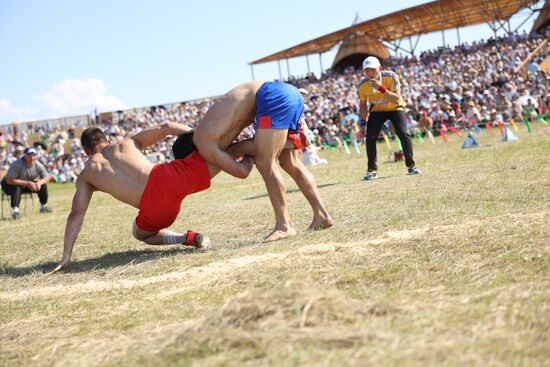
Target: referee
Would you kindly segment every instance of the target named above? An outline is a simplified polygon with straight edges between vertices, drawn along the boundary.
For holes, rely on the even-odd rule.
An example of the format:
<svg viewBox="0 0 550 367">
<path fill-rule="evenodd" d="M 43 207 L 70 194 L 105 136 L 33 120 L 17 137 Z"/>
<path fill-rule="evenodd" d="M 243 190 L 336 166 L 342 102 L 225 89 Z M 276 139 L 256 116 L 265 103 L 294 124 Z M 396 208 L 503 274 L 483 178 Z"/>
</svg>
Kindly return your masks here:
<svg viewBox="0 0 550 367">
<path fill-rule="evenodd" d="M 366 146 L 368 161 L 368 170 L 363 179 L 368 180 L 377 179 L 377 138 L 383 125 L 387 120 L 391 121 L 402 144 L 405 161 L 409 175 L 420 174 L 420 170 L 415 166 L 413 158 L 412 143 L 406 134 L 407 128 L 407 119 L 404 110 L 404 102 L 400 94 L 400 87 L 398 75 L 392 71 L 382 71 L 380 63 L 376 57 L 370 56 L 363 61 L 363 71 L 366 77 L 360 83 L 358 90 L 360 105 L 359 117 L 361 125 L 366 127 Z"/>
</svg>

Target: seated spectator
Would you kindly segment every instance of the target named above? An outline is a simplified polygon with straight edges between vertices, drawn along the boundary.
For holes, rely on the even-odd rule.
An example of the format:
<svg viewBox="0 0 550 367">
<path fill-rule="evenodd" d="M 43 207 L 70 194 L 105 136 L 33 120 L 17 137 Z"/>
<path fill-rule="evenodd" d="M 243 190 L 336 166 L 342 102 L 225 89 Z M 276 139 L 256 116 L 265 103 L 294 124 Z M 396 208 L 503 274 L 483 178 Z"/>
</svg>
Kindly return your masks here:
<svg viewBox="0 0 550 367">
<path fill-rule="evenodd" d="M 452 110 L 454 111 L 455 117 L 461 116 L 462 115 L 461 106 L 459 102 L 458 98 L 453 98 L 451 103 L 450 105 Z"/>
<path fill-rule="evenodd" d="M 494 127 L 495 126 L 499 126 L 503 125 L 504 121 L 502 114 L 500 113 L 495 109 L 492 109 L 490 113 L 490 118 L 488 119 Z"/>
<path fill-rule="evenodd" d="M 490 111 L 486 106 L 481 106 L 480 116 L 480 120 L 477 121 L 479 122 L 483 121 L 487 121 L 491 118 Z M 470 125 L 470 127 L 472 126 L 474 125 Z"/>
<path fill-rule="evenodd" d="M 15 220 L 20 219 L 19 206 L 21 198 L 21 194 L 25 192 L 37 192 L 41 206 L 40 213 L 51 213 L 51 209 L 47 205 L 48 198 L 47 183 L 51 181 L 52 177 L 48 174 L 44 166 L 36 160 L 36 148 L 25 148 L 23 157 L 16 160 L 9 168 L 5 178 L 1 181 L 1 188 L 11 198 L 12 218 Z"/>
<path fill-rule="evenodd" d="M 428 116 L 428 114 L 426 110 L 422 110 L 424 111 L 421 111 L 420 116 L 418 122 L 418 126 L 422 132 L 428 133 L 427 132 L 429 131 L 430 133 L 433 129 L 433 122 L 432 118 Z"/>
<path fill-rule="evenodd" d="M 333 130 L 335 129 L 327 129 L 324 137 L 324 141 L 330 146 L 335 147 L 339 149 L 343 146 L 342 142 L 338 136 L 336 135 L 336 131 Z"/>
<path fill-rule="evenodd" d="M 413 112 L 412 114 L 410 110 L 407 110 L 407 133 L 410 135 L 415 135 L 417 130 L 416 130 L 419 125 L 418 121 L 414 119 L 414 117 Z"/>
<path fill-rule="evenodd" d="M 523 107 L 520 102 L 519 96 L 515 95 L 512 99 L 512 118 L 516 120 L 517 121 L 521 121 L 522 119 Z"/>
<path fill-rule="evenodd" d="M 469 101 L 467 104 L 466 121 L 465 120 L 466 126 L 471 127 L 474 125 L 479 123 L 482 119 L 481 114 L 479 110 L 473 101 Z"/>
<path fill-rule="evenodd" d="M 507 117 L 507 118 L 511 116 L 511 110 L 512 104 L 510 100 L 509 101 L 504 91 L 500 91 L 497 96 L 496 101 L 496 107 L 497 111 Z"/>
<path fill-rule="evenodd" d="M 531 98 L 527 99 L 527 103 L 523 108 L 523 113 L 527 118 L 530 122 L 535 122 L 537 119 L 537 115 L 536 106 Z"/>
<path fill-rule="evenodd" d="M 456 125 L 458 121 L 454 110 L 453 109 L 449 107 L 449 108 L 447 112 L 449 119 L 448 121 L 450 126 L 454 126 Z"/>
<path fill-rule="evenodd" d="M 550 110 L 550 95 L 548 95 L 544 98 L 541 98 L 541 113 L 544 114 L 548 114 Z"/>
<path fill-rule="evenodd" d="M 527 67 L 527 69 L 529 73 L 532 78 L 536 78 L 539 72 L 539 66 L 535 59 L 532 60 Z"/>
<path fill-rule="evenodd" d="M 438 128 L 439 126 L 443 124 L 447 125 L 449 120 L 449 117 L 447 113 L 443 111 L 439 105 L 434 105 L 433 110 L 430 114 L 430 118 L 433 120 L 433 124 Z"/>
</svg>

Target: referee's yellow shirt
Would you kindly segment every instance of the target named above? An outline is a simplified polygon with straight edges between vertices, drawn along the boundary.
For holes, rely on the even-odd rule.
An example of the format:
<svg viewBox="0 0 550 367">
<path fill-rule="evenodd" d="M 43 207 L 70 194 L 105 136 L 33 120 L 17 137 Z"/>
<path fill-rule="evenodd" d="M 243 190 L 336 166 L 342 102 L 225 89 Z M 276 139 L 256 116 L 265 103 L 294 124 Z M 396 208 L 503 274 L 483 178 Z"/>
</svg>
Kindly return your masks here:
<svg viewBox="0 0 550 367">
<path fill-rule="evenodd" d="M 370 112 L 393 111 L 403 110 L 405 105 L 402 96 L 397 103 L 391 102 L 385 94 L 379 92 L 378 89 L 374 89 L 368 81 L 368 79 L 364 79 L 360 83 L 358 91 L 360 101 L 367 101 L 371 104 Z M 398 75 L 392 71 L 381 71 L 381 84 L 389 90 L 400 95 L 400 84 Z"/>
</svg>

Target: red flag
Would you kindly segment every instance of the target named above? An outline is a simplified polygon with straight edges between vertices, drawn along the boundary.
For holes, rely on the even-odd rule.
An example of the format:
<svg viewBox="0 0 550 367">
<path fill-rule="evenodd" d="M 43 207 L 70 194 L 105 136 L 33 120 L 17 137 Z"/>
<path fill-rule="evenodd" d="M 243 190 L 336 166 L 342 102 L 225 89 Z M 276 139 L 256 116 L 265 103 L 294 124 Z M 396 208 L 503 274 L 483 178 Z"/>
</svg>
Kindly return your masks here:
<svg viewBox="0 0 550 367">
<path fill-rule="evenodd" d="M 486 122 L 485 124 L 486 130 L 490 132 L 492 135 L 492 127 L 490 122 Z"/>
<path fill-rule="evenodd" d="M 500 122 L 499 120 L 498 125 L 500 132 L 501 136 L 504 136 L 504 130 L 503 125 L 501 120 Z"/>
<path fill-rule="evenodd" d="M 430 139 L 433 144 L 436 144 L 434 137 L 431 131 L 429 130 L 426 131 Z"/>
<path fill-rule="evenodd" d="M 442 138 L 445 143 L 449 142 L 448 141 L 447 138 L 445 134 L 445 132 L 443 128 L 439 128 L 441 129 L 439 131 Z"/>
<path fill-rule="evenodd" d="M 449 130 L 454 133 L 460 137 L 462 136 L 459 131 L 455 128 L 453 127 L 449 127 Z"/>
</svg>

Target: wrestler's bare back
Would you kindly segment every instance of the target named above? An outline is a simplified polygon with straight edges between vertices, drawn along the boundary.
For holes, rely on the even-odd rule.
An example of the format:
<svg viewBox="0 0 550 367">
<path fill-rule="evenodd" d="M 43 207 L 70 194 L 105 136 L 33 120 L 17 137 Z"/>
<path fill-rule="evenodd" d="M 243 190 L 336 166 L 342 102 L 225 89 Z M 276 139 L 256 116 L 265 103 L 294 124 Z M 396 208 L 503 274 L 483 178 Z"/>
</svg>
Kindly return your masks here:
<svg viewBox="0 0 550 367">
<path fill-rule="evenodd" d="M 223 150 L 227 149 L 235 140 L 242 130 L 254 122 L 256 103 L 256 94 L 264 82 L 260 81 L 251 81 L 237 86 L 215 101 L 214 105 L 210 108 L 200 123 L 201 128 L 207 134 L 204 134 L 210 142 L 216 145 Z"/>
<path fill-rule="evenodd" d="M 142 153 L 136 146 L 134 141 L 130 138 L 125 138 L 117 142 L 109 144 L 99 153 L 93 154 L 87 162 L 85 167 L 79 176 L 78 180 L 84 180 L 84 183 L 90 185 L 92 189 L 104 192 L 123 202 L 138 208 L 141 197 L 147 183 L 148 178 L 154 164 L 148 161 Z"/>
</svg>

